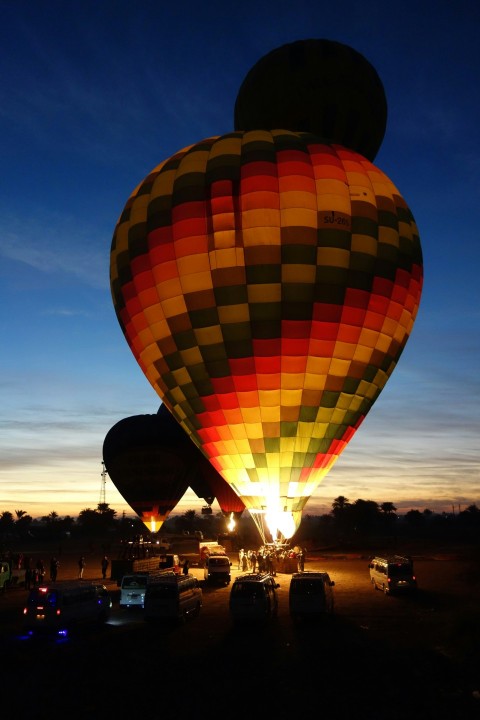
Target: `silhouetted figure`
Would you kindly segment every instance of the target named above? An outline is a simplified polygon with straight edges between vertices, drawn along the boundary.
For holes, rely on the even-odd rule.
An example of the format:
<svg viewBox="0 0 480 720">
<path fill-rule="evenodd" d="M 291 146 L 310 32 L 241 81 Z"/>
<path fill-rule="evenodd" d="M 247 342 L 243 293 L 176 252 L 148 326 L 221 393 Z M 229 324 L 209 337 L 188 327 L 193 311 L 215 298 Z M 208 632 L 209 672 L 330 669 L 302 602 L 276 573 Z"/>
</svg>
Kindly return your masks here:
<svg viewBox="0 0 480 720">
<path fill-rule="evenodd" d="M 106 576 L 109 565 L 109 561 L 108 556 L 104 555 L 101 562 L 102 575 L 103 579 L 106 579 Z"/>
<path fill-rule="evenodd" d="M 53 583 L 57 580 L 57 576 L 58 572 L 59 562 L 55 556 L 51 558 L 50 565 L 50 578 Z"/>
<path fill-rule="evenodd" d="M 78 566 L 79 570 L 78 572 L 78 576 L 80 579 L 83 578 L 83 574 L 85 566 L 85 560 L 84 556 L 81 556 L 78 561 Z"/>
</svg>

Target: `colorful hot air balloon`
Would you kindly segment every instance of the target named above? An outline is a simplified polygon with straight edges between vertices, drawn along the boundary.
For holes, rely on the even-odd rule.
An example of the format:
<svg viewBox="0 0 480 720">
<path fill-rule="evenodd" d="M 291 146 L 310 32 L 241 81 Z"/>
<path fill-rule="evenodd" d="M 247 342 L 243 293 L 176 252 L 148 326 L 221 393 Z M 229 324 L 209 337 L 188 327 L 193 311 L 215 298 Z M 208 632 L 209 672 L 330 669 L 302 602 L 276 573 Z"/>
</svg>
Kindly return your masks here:
<svg viewBox="0 0 480 720">
<path fill-rule="evenodd" d="M 147 378 L 184 429 L 245 504 L 261 529 L 258 513 L 267 518 L 273 539 L 291 537 L 299 524 L 305 503 L 357 430 L 394 369 L 412 329 L 420 299 L 422 283 L 422 256 L 415 220 L 395 185 L 362 154 L 309 133 L 273 129 L 241 131 L 207 139 L 180 151 L 153 170 L 131 195 L 116 226 L 111 249 L 111 286 L 116 313 L 127 341 Z"/>
<path fill-rule="evenodd" d="M 188 489 L 187 478 L 188 470 L 181 453 L 176 452 L 168 429 L 157 415 L 139 415 L 122 419 L 111 428 L 104 439 L 103 448 L 103 458 L 106 469 L 112 481 L 124 499 L 137 514 L 151 532 L 158 532 L 164 522 Z"/>
</svg>

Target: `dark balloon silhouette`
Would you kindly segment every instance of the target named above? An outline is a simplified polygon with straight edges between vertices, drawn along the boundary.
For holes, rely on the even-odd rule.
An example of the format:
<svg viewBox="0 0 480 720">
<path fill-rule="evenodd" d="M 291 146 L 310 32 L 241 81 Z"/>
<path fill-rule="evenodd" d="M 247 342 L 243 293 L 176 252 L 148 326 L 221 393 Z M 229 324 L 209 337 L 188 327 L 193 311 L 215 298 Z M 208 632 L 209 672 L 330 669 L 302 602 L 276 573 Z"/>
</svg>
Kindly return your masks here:
<svg viewBox="0 0 480 720">
<path fill-rule="evenodd" d="M 103 458 L 107 472 L 117 489 L 125 500 L 152 532 L 158 531 L 165 520 L 188 489 L 187 475 L 188 471 L 183 457 L 175 448 L 173 434 L 158 415 L 146 415 L 128 417 L 121 420 L 109 430 L 105 438 L 103 446 Z"/>
<path fill-rule="evenodd" d="M 106 435 L 103 446 L 103 458 L 107 472 L 121 495 L 151 531 L 158 531 L 189 487 L 210 506 L 216 498 L 224 514 L 233 512 L 238 516 L 245 506 L 225 481 L 201 453 L 163 404 L 157 414 L 132 416 L 119 421 Z"/>
<path fill-rule="evenodd" d="M 341 43 L 324 39 L 308 39 L 287 44 L 270 52 L 259 60 L 246 75 L 237 96 L 234 114 L 235 129 L 244 131 L 263 129 L 267 130 L 280 129 L 311 133 L 327 141 L 340 144 L 354 150 L 373 162 L 385 134 L 387 118 L 387 104 L 383 85 L 374 67 L 357 51 Z"/>
</svg>

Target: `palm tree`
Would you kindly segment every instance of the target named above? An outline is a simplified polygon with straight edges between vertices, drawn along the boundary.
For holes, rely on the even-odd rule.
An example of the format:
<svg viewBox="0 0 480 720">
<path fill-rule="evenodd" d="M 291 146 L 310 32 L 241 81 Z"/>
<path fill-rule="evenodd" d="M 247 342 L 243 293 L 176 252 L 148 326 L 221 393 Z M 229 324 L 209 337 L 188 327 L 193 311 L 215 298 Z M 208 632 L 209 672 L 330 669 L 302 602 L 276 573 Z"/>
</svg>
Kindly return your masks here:
<svg viewBox="0 0 480 720">
<path fill-rule="evenodd" d="M 334 515 L 339 515 L 343 513 L 350 504 L 348 498 L 343 496 L 339 496 L 332 502 L 332 510 Z"/>
<path fill-rule="evenodd" d="M 52 525 L 58 520 L 59 516 L 55 511 L 51 511 L 47 516 L 43 516 L 42 519 L 45 522 Z"/>
<path fill-rule="evenodd" d="M 385 502 L 380 505 L 380 510 L 386 515 L 390 515 L 396 512 L 397 508 L 394 506 L 392 502 Z"/>
<path fill-rule="evenodd" d="M 0 533 L 3 535 L 7 535 L 12 532 L 15 524 L 14 518 L 12 513 L 8 511 L 4 511 L 0 513 Z"/>
</svg>

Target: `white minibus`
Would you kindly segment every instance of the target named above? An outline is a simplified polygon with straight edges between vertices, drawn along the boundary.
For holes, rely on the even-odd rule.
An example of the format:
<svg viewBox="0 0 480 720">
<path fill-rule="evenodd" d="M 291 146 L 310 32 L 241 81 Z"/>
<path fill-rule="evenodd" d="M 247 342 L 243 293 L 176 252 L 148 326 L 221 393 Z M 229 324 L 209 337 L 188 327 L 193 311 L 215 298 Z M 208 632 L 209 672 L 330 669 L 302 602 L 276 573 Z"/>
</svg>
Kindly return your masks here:
<svg viewBox="0 0 480 720">
<path fill-rule="evenodd" d="M 382 590 L 386 594 L 393 594 L 406 591 L 413 591 L 417 589 L 417 581 L 414 572 L 412 558 L 396 555 L 393 556 L 373 557 L 369 564 L 370 580 L 374 588 Z"/>
<path fill-rule="evenodd" d="M 138 607 L 143 608 L 146 588 L 148 579 L 148 574 L 138 574 L 132 574 L 124 575 L 120 584 L 120 600 L 119 602 L 120 608 Z"/>
<path fill-rule="evenodd" d="M 159 620 L 170 621 L 179 621 L 184 620 L 189 616 L 199 615 L 202 605 L 203 594 L 197 579 L 192 574 L 180 575 L 172 573 L 149 578 L 146 588 L 144 606 L 144 618 L 149 621 Z"/>
</svg>

